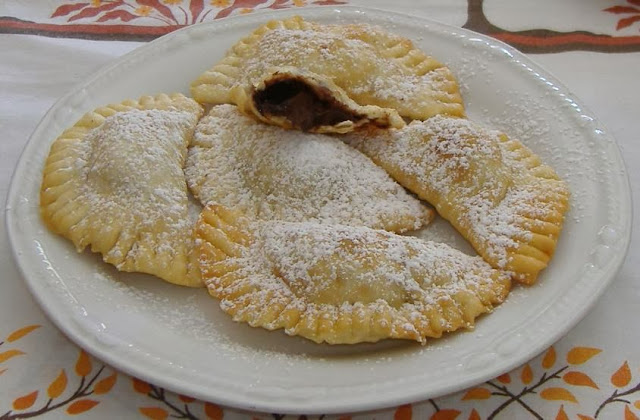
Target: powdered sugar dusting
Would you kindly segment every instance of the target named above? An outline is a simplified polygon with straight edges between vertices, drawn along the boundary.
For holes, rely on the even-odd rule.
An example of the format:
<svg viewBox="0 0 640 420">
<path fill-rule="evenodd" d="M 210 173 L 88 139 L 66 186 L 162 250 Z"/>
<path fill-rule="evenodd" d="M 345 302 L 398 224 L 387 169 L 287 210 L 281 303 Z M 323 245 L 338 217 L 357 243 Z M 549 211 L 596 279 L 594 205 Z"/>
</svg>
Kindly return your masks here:
<svg viewBox="0 0 640 420">
<path fill-rule="evenodd" d="M 249 216 L 265 220 L 310 221 L 368 226 L 400 231 L 418 228 L 428 220 L 429 212 L 421 203 L 410 195 L 367 157 L 332 137 L 286 130 L 262 124 L 240 114 L 235 107 L 228 105 L 216 106 L 199 124 L 185 170 L 190 188 L 203 204 L 213 202 L 244 211 Z"/>
<path fill-rule="evenodd" d="M 436 116 L 424 122 L 415 122 L 401 130 L 381 132 L 378 137 L 355 134 L 349 137 L 349 142 L 370 155 L 377 156 L 383 161 L 408 176 L 413 177 L 422 185 L 444 201 L 443 206 L 455 205 L 464 216 L 456 222 L 479 237 L 485 245 L 487 254 L 500 267 L 507 266 L 509 250 L 517 247 L 519 242 L 528 242 L 532 234 L 520 224 L 522 214 L 538 214 L 545 210 L 536 198 L 534 188 L 511 186 L 512 179 L 518 176 L 515 170 L 525 171 L 516 167 L 518 161 L 502 155 L 509 153 L 500 146 L 500 132 L 483 129 L 467 120 Z"/>
<path fill-rule="evenodd" d="M 84 202 L 91 208 L 91 216 L 79 222 L 78 228 L 91 229 L 91 225 L 103 225 L 122 226 L 119 241 L 125 242 L 139 240 L 154 242 L 154 253 L 174 255 L 184 251 L 185 241 L 192 228 L 192 220 L 188 218 L 187 192 L 182 169 L 186 157 L 187 141 L 185 134 L 195 123 L 195 116 L 185 112 L 152 110 L 132 110 L 115 114 L 105 119 L 103 124 L 88 133 L 84 141 L 78 144 L 79 156 L 74 166 L 83 181 L 79 186 Z M 113 259 L 122 263 L 128 258 L 136 259 L 137 245 L 134 241 L 131 250 L 114 247 L 110 254 Z M 148 235 L 157 235 L 154 240 L 149 240 Z"/>
<path fill-rule="evenodd" d="M 415 114 L 436 113 L 433 108 L 435 103 L 446 103 L 445 108 L 450 111 L 454 108 L 462 110 L 461 105 L 448 108 L 449 104 L 460 103 L 455 82 L 449 69 L 433 62 L 429 71 L 421 70 L 419 65 L 394 52 L 387 51 L 399 45 L 407 49 L 406 54 L 410 52 L 406 39 L 392 35 L 375 27 L 364 25 L 353 25 L 348 27 L 333 25 L 311 25 L 302 29 L 279 28 L 267 31 L 257 42 L 249 47 L 241 44 L 243 48 L 250 48 L 250 53 L 238 53 L 247 59 L 243 64 L 240 77 L 232 83 L 231 88 L 258 85 L 264 76 L 278 67 L 292 66 L 327 77 L 347 92 L 348 96 L 361 105 L 377 105 L 396 109 L 402 116 L 411 116 Z M 424 60 L 432 60 L 425 56 Z"/>
</svg>

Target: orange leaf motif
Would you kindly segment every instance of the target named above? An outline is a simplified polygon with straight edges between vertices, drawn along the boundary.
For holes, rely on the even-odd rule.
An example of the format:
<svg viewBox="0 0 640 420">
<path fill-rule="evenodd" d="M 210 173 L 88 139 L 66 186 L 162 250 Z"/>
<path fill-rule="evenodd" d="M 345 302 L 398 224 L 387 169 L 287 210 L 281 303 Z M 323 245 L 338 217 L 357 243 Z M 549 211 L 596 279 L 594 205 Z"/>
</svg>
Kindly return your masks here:
<svg viewBox="0 0 640 420">
<path fill-rule="evenodd" d="M 75 367 L 75 371 L 78 376 L 82 377 L 86 376 L 90 373 L 92 369 L 91 362 L 87 353 L 83 350 L 81 350 Z"/>
<path fill-rule="evenodd" d="M 511 379 L 508 373 L 504 373 L 506 374 L 501 375 L 496 378 L 499 382 L 506 384 L 509 384 L 511 381 Z"/>
<path fill-rule="evenodd" d="M 66 388 L 67 384 L 67 377 L 65 371 L 61 370 L 60 374 L 58 376 L 49 386 L 47 390 L 47 394 L 50 399 L 54 399 L 58 397 L 63 393 Z"/>
<path fill-rule="evenodd" d="M 556 400 L 567 401 L 577 403 L 575 396 L 569 391 L 563 388 L 554 387 L 544 389 L 540 394 L 540 397 L 546 400 Z"/>
<path fill-rule="evenodd" d="M 445 410 L 440 410 L 435 413 L 431 416 L 430 420 L 454 420 L 458 417 L 461 412 L 457 410 L 449 409 L 443 409 Z"/>
<path fill-rule="evenodd" d="M 526 364 L 523 369 L 521 375 L 521 380 L 525 385 L 530 383 L 532 381 L 533 377 L 533 373 L 531 368 L 529 364 Z"/>
<path fill-rule="evenodd" d="M 624 419 L 627 420 L 640 420 L 631 410 L 629 407 L 629 405 L 625 405 L 625 410 Z"/>
<path fill-rule="evenodd" d="M 15 331 L 8 336 L 6 340 L 8 342 L 12 342 L 17 340 L 23 337 L 34 330 L 40 327 L 40 325 L 31 325 L 19 329 Z"/>
<path fill-rule="evenodd" d="M 207 402 L 204 405 L 204 410 L 207 417 L 213 420 L 219 420 L 223 419 L 224 414 L 222 409 L 218 406 L 214 404 Z"/>
<path fill-rule="evenodd" d="M 621 388 L 629 384 L 631 380 L 631 371 L 626 360 L 621 367 L 611 376 L 611 383 L 616 387 Z"/>
<path fill-rule="evenodd" d="M 155 420 L 163 420 L 167 418 L 169 413 L 165 410 L 161 408 L 155 407 L 143 407 L 139 408 L 140 413 L 141 413 L 148 418 Z"/>
<path fill-rule="evenodd" d="M 482 400 L 489 399 L 491 396 L 491 391 L 485 388 L 479 387 L 475 388 L 473 388 L 466 392 L 464 396 L 463 395 L 462 400 Z"/>
<path fill-rule="evenodd" d="M 26 354 L 25 353 L 19 350 L 11 349 L 13 350 L 9 350 L 2 353 L 0 353 L 0 363 L 1 363 L 12 358 L 16 356 L 22 355 Z"/>
<path fill-rule="evenodd" d="M 152 390 L 150 385 L 147 383 L 143 381 L 136 378 L 132 378 L 133 386 L 134 390 L 139 393 L 144 394 L 148 394 Z"/>
<path fill-rule="evenodd" d="M 564 410 L 564 406 L 562 404 L 555 418 L 555 420 L 569 420 L 568 416 L 567 415 Z"/>
<path fill-rule="evenodd" d="M 586 415 L 578 414 L 577 415 L 580 420 L 595 420 L 594 418 Z"/>
<path fill-rule="evenodd" d="M 66 411 L 67 413 L 73 415 L 79 414 L 87 411 L 99 404 L 99 401 L 92 400 L 88 399 L 83 399 L 76 401 L 67 407 Z"/>
<path fill-rule="evenodd" d="M 582 364 L 601 352 L 601 349 L 585 347 L 574 347 L 568 352 L 567 357 L 567 362 L 571 364 Z"/>
<path fill-rule="evenodd" d="M 556 359 L 556 353 L 554 347 L 550 347 L 543 358 L 542 362 L 542 366 L 544 369 L 548 369 L 552 367 L 555 363 Z"/>
<path fill-rule="evenodd" d="M 394 414 L 394 420 L 411 420 L 412 418 L 412 406 L 409 404 L 405 405 L 403 405 L 397 408 Z"/>
<path fill-rule="evenodd" d="M 186 403 L 190 403 L 196 400 L 195 399 L 195 398 L 190 397 L 185 395 L 178 395 L 178 398 L 182 401 Z"/>
<path fill-rule="evenodd" d="M 93 389 L 93 392 L 98 395 L 105 394 L 109 392 L 112 388 L 116 382 L 117 377 L 117 373 L 114 372 L 111 376 L 105 378 L 97 382 Z"/>
<path fill-rule="evenodd" d="M 14 410 L 24 410 L 32 406 L 35 402 L 37 398 L 38 392 L 39 391 L 35 391 L 28 394 L 18 398 L 14 400 L 12 405 Z"/>
<path fill-rule="evenodd" d="M 634 403 L 634 407 L 638 409 L 640 409 L 640 400 L 636 400 Z"/>
<path fill-rule="evenodd" d="M 481 418 L 476 409 L 473 409 L 469 416 L 468 420 L 481 420 Z"/>
<path fill-rule="evenodd" d="M 568 384 L 578 386 L 584 386 L 591 387 L 596 389 L 600 389 L 591 378 L 587 375 L 581 372 L 574 371 L 570 371 L 563 376 L 563 380 Z"/>
</svg>

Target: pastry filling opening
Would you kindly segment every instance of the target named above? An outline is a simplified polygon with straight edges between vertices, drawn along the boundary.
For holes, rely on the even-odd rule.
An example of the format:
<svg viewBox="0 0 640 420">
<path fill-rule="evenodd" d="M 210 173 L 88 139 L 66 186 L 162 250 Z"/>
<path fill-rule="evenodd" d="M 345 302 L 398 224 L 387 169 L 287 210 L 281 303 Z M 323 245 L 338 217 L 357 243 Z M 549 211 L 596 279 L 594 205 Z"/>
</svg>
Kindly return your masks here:
<svg viewBox="0 0 640 420">
<path fill-rule="evenodd" d="M 351 111 L 344 105 L 336 100 L 328 89 L 320 87 L 312 86 L 300 79 L 286 77 L 265 82 L 265 88 L 254 93 L 253 98 L 256 109 L 265 117 L 273 116 L 284 117 L 296 128 L 305 131 L 321 126 L 332 126 L 345 121 L 356 121 L 364 117 Z"/>
</svg>

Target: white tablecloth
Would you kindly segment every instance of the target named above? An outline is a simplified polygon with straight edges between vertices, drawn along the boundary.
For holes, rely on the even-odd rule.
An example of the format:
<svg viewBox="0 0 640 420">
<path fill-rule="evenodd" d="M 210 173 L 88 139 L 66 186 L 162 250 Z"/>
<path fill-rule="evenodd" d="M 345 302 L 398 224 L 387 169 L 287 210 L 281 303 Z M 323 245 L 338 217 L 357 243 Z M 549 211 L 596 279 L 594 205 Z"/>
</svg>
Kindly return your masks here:
<svg viewBox="0 0 640 420">
<path fill-rule="evenodd" d="M 433 400 L 371 413 L 360 413 L 352 418 L 432 418 L 436 419 L 519 418 L 619 418 L 632 419 L 640 417 L 640 322 L 640 286 L 638 280 L 640 250 L 637 235 L 633 235 L 628 257 L 613 284 L 589 314 L 579 324 L 549 350 L 527 364 L 478 387 Z M 455 25 L 488 32 L 532 53 L 531 57 L 561 80 L 594 112 L 620 145 L 629 170 L 634 196 L 640 187 L 640 172 L 634 166 L 640 155 L 640 4 L 637 0 L 584 2 L 577 0 L 528 2 L 524 0 L 469 0 L 412 2 L 408 0 L 353 1 L 347 3 L 406 12 Z M 81 413 L 98 418 L 183 416 L 187 418 L 281 418 L 276 414 L 245 413 L 177 395 L 118 373 L 82 352 L 54 327 L 31 297 L 12 258 L 4 223 L 0 224 L 0 418 L 16 418 L 18 414 L 55 418 Z M 5 0 L 0 6 L 0 199 L 5 200 L 14 167 L 31 133 L 48 108 L 77 83 L 117 57 L 137 47 L 142 43 L 123 39 L 149 39 L 157 35 L 157 28 L 172 24 L 153 18 L 155 11 L 148 6 L 159 2 L 126 0 L 133 5 L 126 10 L 140 18 L 126 22 L 116 19 L 100 23 L 98 19 L 113 8 L 84 18 L 69 19 L 87 7 L 104 7 L 107 1 L 30 1 Z M 229 6 L 237 6 L 231 14 L 254 12 L 275 2 L 214 0 L 203 4 L 202 16 L 210 9 L 207 21 Z M 164 0 L 161 4 L 174 9 L 198 2 Z M 126 26 L 111 32 L 97 31 L 96 26 L 116 23 Z M 548 42 L 556 32 L 571 32 L 563 41 Z M 311 1 L 279 2 L 288 7 L 303 7 Z M 129 31 L 135 25 L 149 27 L 153 30 Z M 602 34 L 614 36 L 618 41 L 602 41 Z M 477 16 L 478 6 L 483 6 L 484 15 Z M 64 6 L 76 10 L 65 14 Z M 79 25 L 73 32 L 67 25 Z M 468 11 L 474 12 L 474 19 L 469 19 Z M 90 388 L 85 385 L 95 376 Z"/>
</svg>

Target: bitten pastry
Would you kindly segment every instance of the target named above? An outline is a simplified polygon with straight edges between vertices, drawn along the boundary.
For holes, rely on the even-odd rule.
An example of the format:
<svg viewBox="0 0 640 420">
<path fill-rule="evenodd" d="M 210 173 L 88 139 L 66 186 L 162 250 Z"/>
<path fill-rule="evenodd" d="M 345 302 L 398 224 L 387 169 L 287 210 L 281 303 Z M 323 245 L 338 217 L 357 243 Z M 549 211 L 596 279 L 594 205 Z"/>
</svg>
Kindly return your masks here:
<svg viewBox="0 0 640 420">
<path fill-rule="evenodd" d="M 287 333 L 330 344 L 372 342 L 388 338 L 408 339 L 420 342 L 463 327 L 472 328 L 476 318 L 504 300 L 510 288 L 510 277 L 503 272 L 493 269 L 479 257 L 471 257 L 445 245 L 368 228 L 308 223 L 264 222 L 252 221 L 239 213 L 216 205 L 209 205 L 202 211 L 195 233 L 201 244 L 200 264 L 203 278 L 211 295 L 221 300 L 221 308 L 235 320 L 271 330 L 282 329 Z"/>
<path fill-rule="evenodd" d="M 237 43 L 220 62 L 197 78 L 191 85 L 192 96 L 199 102 L 209 104 L 234 103 L 244 112 L 255 115 L 264 121 L 313 131 L 318 126 L 322 132 L 346 132 L 362 124 L 361 117 L 374 123 L 399 128 L 404 124 L 395 114 L 412 119 L 425 119 L 437 114 L 464 116 L 464 108 L 457 82 L 449 69 L 441 63 L 414 47 L 411 41 L 368 25 L 324 25 L 305 21 L 299 15 L 282 21 L 271 21 Z M 314 121 L 311 113 L 300 116 L 300 103 L 320 117 L 318 121 Z M 372 114 L 352 106 L 344 97 L 363 107 L 372 106 Z"/>
<path fill-rule="evenodd" d="M 310 221 L 351 225 L 361 225 L 398 232 L 417 229 L 426 224 L 432 219 L 434 212 L 408 193 L 367 157 L 336 138 L 324 135 L 289 131 L 263 124 L 243 115 L 232 105 L 219 105 L 212 108 L 209 114 L 199 122 L 189 153 L 185 172 L 190 189 L 203 205 L 213 202 L 237 209 L 251 217 L 263 220 L 281 220 L 293 222 Z"/>
<path fill-rule="evenodd" d="M 549 166 L 542 164 L 541 159 L 518 141 L 496 131 L 487 130 L 465 119 L 437 116 L 422 122 L 414 122 L 400 130 L 373 130 L 363 133 L 349 135 L 345 140 L 369 156 L 403 186 L 435 206 L 438 213 L 450 222 L 472 245 L 481 256 L 494 267 L 511 272 L 514 278 L 525 284 L 534 284 L 540 271 L 546 267 L 554 252 L 569 201 L 569 193 L 566 185 Z"/>
<path fill-rule="evenodd" d="M 63 132 L 53 144 L 45 165 L 40 196 L 41 215 L 49 228 L 72 241 L 79 252 L 89 245 L 92 251 L 101 253 L 105 262 L 115 265 L 119 270 L 153 274 L 171 283 L 189 286 L 202 286 L 193 241 L 194 218 L 189 218 L 187 187 L 183 171 L 188 146 L 197 122 L 203 111 L 200 105 L 185 96 L 177 94 L 169 96 L 164 94 L 153 97 L 148 96 L 100 108 L 86 114 L 72 127 Z"/>
</svg>

